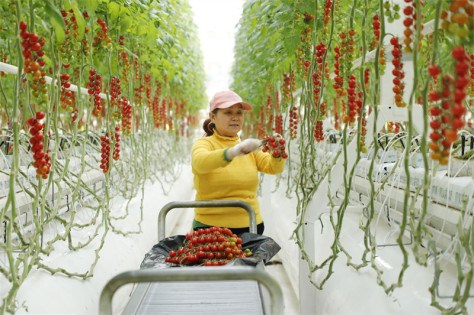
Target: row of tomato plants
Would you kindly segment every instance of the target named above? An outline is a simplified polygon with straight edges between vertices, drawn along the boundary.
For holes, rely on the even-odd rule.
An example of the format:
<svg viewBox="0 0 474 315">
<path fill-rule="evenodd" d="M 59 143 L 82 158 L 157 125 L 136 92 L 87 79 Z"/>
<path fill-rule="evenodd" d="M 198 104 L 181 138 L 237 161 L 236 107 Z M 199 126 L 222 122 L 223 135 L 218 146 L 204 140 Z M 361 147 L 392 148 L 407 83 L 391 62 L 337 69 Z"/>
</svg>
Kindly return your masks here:
<svg viewBox="0 0 474 315">
<path fill-rule="evenodd" d="M 11 157 L 11 164 L 1 172 L 8 175 L 10 188 L 0 218 L 5 224 L 6 243 L 1 246 L 8 260 L 0 272 L 10 285 L 1 307 L 2 312 L 16 312 L 16 293 L 34 266 L 53 273 L 83 278 L 91 277 L 108 231 L 124 234 L 141 232 L 141 220 L 136 231 L 123 231 L 115 227 L 117 220 L 127 219 L 128 213 L 120 217 L 110 211 L 111 199 L 118 194 L 129 201 L 138 194 L 147 179 L 173 182 L 176 177 L 175 167 L 162 154 L 170 156 L 189 145 L 185 139 L 187 129 L 197 123 L 195 115 L 204 98 L 202 55 L 187 1 L 136 2 L 106 1 L 28 1 L 10 0 L 0 3 L 0 57 L 4 63 L 16 66 L 18 70 L 15 75 L 4 71 L 0 73 L 0 109 L 2 125 L 2 141 L 7 144 L 5 154 Z M 53 268 L 41 262 L 41 258 L 51 253 L 58 241 L 68 241 L 70 251 L 76 251 L 90 245 L 94 239 L 100 239 L 94 260 L 88 270 L 82 273 L 62 268 Z M 27 235 L 18 223 L 19 218 L 16 189 L 19 185 L 32 200 L 31 211 L 34 229 Z M 74 210 L 66 217 L 60 216 L 60 204 L 51 204 L 47 200 L 53 186 L 61 197 L 62 191 L 71 191 L 68 207 Z M 98 169 L 104 176 L 104 195 L 96 194 L 81 177 L 85 174 Z M 43 242 L 43 232 L 51 224 L 63 225 L 64 231 Z M 94 214 L 88 223 L 77 222 L 76 210 L 82 207 L 89 209 Z M 72 240 L 71 229 L 90 229 L 92 235 L 85 240 Z M 24 151 L 31 158 L 26 170 L 19 165 Z M 70 164 L 75 158 L 80 161 L 80 173 L 73 172 Z M 81 197 L 84 191 L 92 195 L 92 202 L 85 204 Z M 36 172 L 36 179 L 32 181 L 27 174 L 32 167 Z M 68 142 L 69 146 L 59 146 L 63 138 Z M 89 155 L 92 151 L 95 162 L 91 164 Z M 29 179 L 29 185 L 24 185 L 22 178 Z M 29 138 L 28 142 L 23 141 L 25 132 Z M 87 93 L 80 93 L 81 87 L 86 89 Z"/>
<path fill-rule="evenodd" d="M 298 222 L 293 235 L 312 273 L 327 267 L 326 277 L 314 285 L 321 289 L 333 272 L 333 263 L 342 254 L 347 255 L 349 265 L 357 269 L 370 265 L 377 273 L 377 283 L 382 286 L 387 294 L 403 285 L 403 277 L 408 266 L 408 252 L 403 243 L 403 234 L 409 227 L 414 235 L 413 255 L 419 264 L 427 267 L 428 253 L 421 250 L 424 240 L 430 239 L 425 222 L 428 210 L 430 180 L 439 165 L 449 164 L 452 146 L 457 142 L 460 130 L 472 131 L 473 126 L 474 68 L 473 40 L 474 36 L 474 0 L 429 1 L 415 0 L 393 1 L 337 0 L 301 1 L 296 4 L 289 0 L 246 2 L 236 41 L 233 88 L 256 106 L 246 133 L 259 135 L 274 131 L 284 135 L 300 149 L 296 154 L 298 168 L 288 178 L 288 187 L 296 187 L 298 202 L 296 213 Z M 365 250 L 361 258 L 362 264 L 354 264 L 348 250 L 343 247 L 339 239 L 356 165 L 371 144 L 364 141 L 368 131 L 372 133 L 375 140 L 379 131 L 396 132 L 403 129 L 408 138 L 402 166 L 408 183 L 404 195 L 403 216 L 397 240 L 403 259 L 397 282 L 385 283 L 381 271 L 374 262 L 376 251 L 369 227 L 377 211 L 372 200 L 368 206 L 369 214 L 363 224 Z M 341 132 L 343 145 L 340 153 L 344 169 L 344 199 L 333 220 L 334 241 L 331 245 L 331 254 L 321 263 L 317 263 L 306 252 L 303 229 L 308 206 L 320 184 L 315 178 L 324 178 L 337 160 L 323 166 L 315 164 L 317 148 L 326 142 L 323 121 Z M 420 148 L 423 158 L 425 185 L 419 188 L 423 199 L 421 213 L 410 213 L 410 158 L 412 141 L 414 136 L 420 136 Z M 466 311 L 473 267 L 458 271 L 458 289 L 454 292 L 451 305 L 440 302 L 435 292 L 440 275 L 435 275 L 431 289 L 432 306 L 445 311 Z M 387 123 L 382 131 L 367 125 L 367 115 L 371 114 L 377 122 L 382 90 L 384 94 L 393 93 L 392 105 L 407 108 L 408 121 L 401 123 Z M 472 261 L 472 252 L 469 248 L 469 231 L 460 227 L 457 237 L 458 243 L 456 262 L 462 264 L 461 251 Z M 421 135 L 415 134 L 412 110 L 414 106 L 422 106 L 424 131 Z M 357 152 L 347 152 L 347 146 L 353 138 L 357 143 Z M 357 155 L 354 167 L 348 167 L 348 153 Z M 371 179 L 375 164 L 373 159 L 367 177 Z M 391 75 L 391 82 L 381 79 L 388 70 Z M 378 192 L 371 180 L 371 194 L 375 197 Z M 404 77 L 407 72 L 414 73 L 410 82 Z M 424 30 L 425 25 L 434 25 L 432 32 Z M 372 149 L 375 157 L 379 148 L 376 144 Z"/>
</svg>

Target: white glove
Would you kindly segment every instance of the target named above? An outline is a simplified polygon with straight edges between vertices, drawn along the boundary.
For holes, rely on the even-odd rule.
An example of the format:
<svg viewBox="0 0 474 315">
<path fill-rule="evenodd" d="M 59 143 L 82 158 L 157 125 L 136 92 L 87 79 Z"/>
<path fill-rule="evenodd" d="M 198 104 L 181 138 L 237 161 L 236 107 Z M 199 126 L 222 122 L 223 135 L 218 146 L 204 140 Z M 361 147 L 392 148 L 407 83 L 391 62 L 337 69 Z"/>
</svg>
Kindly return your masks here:
<svg viewBox="0 0 474 315">
<path fill-rule="evenodd" d="M 262 140 L 254 139 L 247 139 L 232 147 L 227 150 L 226 155 L 229 160 L 231 160 L 236 157 L 243 156 L 251 152 L 257 151 L 260 149 L 261 141 Z"/>
</svg>

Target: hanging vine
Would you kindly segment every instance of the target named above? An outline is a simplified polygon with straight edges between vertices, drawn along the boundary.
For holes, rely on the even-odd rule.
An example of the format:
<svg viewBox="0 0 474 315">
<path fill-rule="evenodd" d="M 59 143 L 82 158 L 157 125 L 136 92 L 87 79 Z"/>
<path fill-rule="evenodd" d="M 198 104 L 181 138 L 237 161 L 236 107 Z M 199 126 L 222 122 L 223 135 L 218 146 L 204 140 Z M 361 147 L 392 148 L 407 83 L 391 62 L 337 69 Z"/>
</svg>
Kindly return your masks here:
<svg viewBox="0 0 474 315">
<path fill-rule="evenodd" d="M 403 6 L 386 1 L 300 1 L 297 6 L 289 0 L 246 2 L 236 42 L 233 89 L 255 105 L 256 112 L 263 103 L 258 92 L 263 82 L 280 82 L 282 96 L 292 102 L 283 126 L 283 134 L 291 140 L 289 165 L 297 165 L 296 170 L 289 166 L 287 186 L 296 183 L 296 192 L 288 190 L 287 195 L 296 199 L 296 224 L 293 237 L 310 271 L 308 278 L 320 290 L 334 272 L 333 266 L 342 251 L 347 258 L 347 265 L 358 270 L 369 267 L 375 270 L 378 284 L 389 294 L 401 287 L 412 256 L 415 262 L 430 269 L 436 263 L 427 247 L 427 242 L 435 241 L 429 208 L 437 194 L 431 180 L 444 165 L 454 163 L 451 153 L 460 149 L 460 134 L 472 134 L 472 101 L 469 96 L 472 81 L 467 64 L 472 61 L 473 30 L 465 27 L 472 22 L 473 1 L 431 1 L 407 0 Z M 458 283 L 451 302 L 441 301 L 436 292 L 439 281 L 439 273 L 435 275 L 430 290 L 433 306 L 445 312 L 465 312 L 473 270 L 471 233 L 473 229 L 465 215 L 472 204 L 468 199 L 459 209 L 461 216 L 455 224 L 458 231 L 450 245 L 441 248 L 452 254 L 457 268 Z M 395 282 L 389 283 L 376 263 L 378 242 L 373 231 L 374 225 L 378 224 L 388 198 L 382 190 L 386 187 L 398 187 L 403 177 L 403 195 L 399 222 L 389 218 L 401 259 Z M 367 198 L 360 225 L 363 235 L 364 250 L 358 262 L 340 240 L 346 209 L 353 202 L 354 182 L 360 175 L 362 161 L 368 167 L 363 170 L 367 181 Z M 317 261 L 309 254 L 313 249 L 305 248 L 305 229 L 307 213 L 328 213 L 334 238 L 329 255 Z M 368 116 L 374 122 L 378 121 L 381 101 L 386 102 L 386 68 L 393 74 L 392 105 L 407 109 L 407 121 L 387 124 L 379 130 L 375 123 L 368 125 Z M 329 203 L 321 209 L 310 208 L 313 198 L 323 182 L 330 185 L 332 170 L 336 164 L 342 165 L 342 199 L 334 198 L 335 191 L 328 191 Z M 400 157 L 387 175 L 379 180 L 378 167 L 389 150 L 393 150 Z M 419 153 L 423 169 L 422 182 L 413 177 L 413 161 Z M 296 81 L 296 90 L 288 88 L 291 81 L 288 68 L 298 70 L 300 76 Z M 423 130 L 414 129 L 420 118 L 412 115 L 421 106 Z M 429 144 L 430 112 L 433 117 L 431 127 L 440 122 L 431 137 L 434 144 Z M 294 108 L 298 109 L 299 124 L 297 138 L 294 129 Z M 442 88 L 441 72 L 453 78 Z M 436 149 L 439 145 L 438 157 L 429 154 L 428 149 Z M 413 241 L 409 246 L 405 236 L 412 233 Z M 314 281 L 311 274 L 320 270 L 318 280 Z M 371 133 L 372 143 L 366 143 L 367 131 Z M 355 152 L 347 150 L 354 140 Z M 414 73 L 412 78 L 405 77 L 406 72 Z M 374 33 L 365 32 L 370 24 Z M 403 11 L 404 18 L 400 19 L 399 11 Z M 444 224 L 438 228 L 444 233 Z"/>
<path fill-rule="evenodd" d="M 0 5 L 0 49 L 3 62 L 9 62 L 8 68 L 2 65 L 1 88 L 1 175 L 8 179 L 8 187 L 0 198 L 3 202 L 0 217 L 2 224 L 0 250 L 6 259 L 0 264 L 0 281 L 7 291 L 1 302 L 0 313 L 14 313 L 18 307 L 15 295 L 33 268 L 42 269 L 50 273 L 86 279 L 92 276 L 107 235 L 111 232 L 125 235 L 142 232 L 144 188 L 146 180 L 159 181 L 164 189 L 174 183 L 180 172 L 176 162 L 171 163 L 166 156 L 187 156 L 183 151 L 191 146 L 187 137 L 176 132 L 176 121 L 191 124 L 198 121 L 184 118 L 196 114 L 200 104 L 204 103 L 203 67 L 195 28 L 190 17 L 190 9 L 185 1 L 172 1 L 124 4 L 120 1 L 26 1 L 10 0 Z M 65 266 L 52 267 L 43 259 L 57 249 L 57 243 L 66 241 L 71 252 L 93 247 L 94 255 L 86 271 L 74 271 Z M 166 99 L 173 100 L 162 114 L 170 117 L 162 131 L 153 122 L 153 110 L 144 103 L 154 98 L 159 102 Z M 117 222 L 130 218 L 128 206 L 135 196 L 141 197 L 140 217 L 135 229 L 127 231 L 117 227 Z M 126 205 L 121 213 L 112 213 L 112 199 L 121 198 Z M 82 238 L 72 231 L 87 231 Z"/>
</svg>

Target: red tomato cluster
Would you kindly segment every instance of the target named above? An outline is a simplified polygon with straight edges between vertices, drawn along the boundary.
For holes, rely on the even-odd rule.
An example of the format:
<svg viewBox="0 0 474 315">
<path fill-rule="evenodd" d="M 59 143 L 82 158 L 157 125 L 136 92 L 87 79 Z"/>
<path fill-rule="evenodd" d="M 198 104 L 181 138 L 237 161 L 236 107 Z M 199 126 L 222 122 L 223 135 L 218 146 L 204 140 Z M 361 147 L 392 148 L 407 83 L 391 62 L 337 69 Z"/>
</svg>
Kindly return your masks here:
<svg viewBox="0 0 474 315">
<path fill-rule="evenodd" d="M 323 24 L 326 25 L 328 24 L 330 20 L 330 16 L 332 4 L 332 0 L 326 0 L 325 4 L 324 15 Z"/>
<path fill-rule="evenodd" d="M 326 46 L 321 42 L 320 44 L 316 45 L 315 49 L 315 53 L 317 65 L 317 72 L 313 74 L 312 79 L 313 77 L 313 83 L 314 87 L 313 92 L 314 99 L 314 103 L 317 107 L 319 99 L 322 86 L 321 87 L 321 82 L 323 67 L 323 57 L 326 52 Z M 328 71 L 326 74 L 329 75 Z M 327 66 L 327 61 L 326 64 Z"/>
<path fill-rule="evenodd" d="M 173 128 L 173 118 L 171 114 L 173 109 L 172 107 L 173 103 L 171 96 L 169 98 L 168 105 L 168 109 L 167 114 L 168 112 L 167 119 L 168 120 L 166 120 L 169 126 L 169 129 L 172 130 Z"/>
<path fill-rule="evenodd" d="M 366 90 L 369 88 L 370 74 L 370 68 L 368 68 L 364 70 L 364 82 Z"/>
<path fill-rule="evenodd" d="M 159 128 L 160 126 L 160 99 L 158 96 L 158 94 L 155 94 L 155 98 L 154 96 L 153 101 L 151 104 L 151 108 L 153 117 L 153 123 L 154 123 L 156 128 Z"/>
<path fill-rule="evenodd" d="M 42 48 L 46 42 L 44 40 L 40 40 L 38 35 L 34 33 L 29 33 L 27 30 L 27 25 L 24 21 L 20 21 L 20 36 L 22 39 L 21 45 L 23 49 L 22 54 L 24 58 L 24 71 L 27 75 L 27 78 L 32 81 L 30 85 L 34 98 L 40 102 L 48 102 L 48 88 L 46 85 L 46 78 L 45 80 L 46 72 L 42 69 L 46 63 L 42 58 L 44 55 Z"/>
<path fill-rule="evenodd" d="M 291 101 L 291 93 L 292 91 L 295 87 L 295 78 L 293 70 L 292 70 L 290 75 L 284 74 L 283 73 L 284 82 L 282 87 L 283 99 L 284 101 L 289 102 Z"/>
<path fill-rule="evenodd" d="M 116 126 L 115 129 L 115 141 L 114 150 L 112 158 L 116 161 L 119 159 L 120 155 L 120 135 L 118 132 L 120 131 L 120 127 L 118 126 Z"/>
<path fill-rule="evenodd" d="M 6 54 L 2 54 L 2 60 L 5 64 L 7 61 L 7 56 Z M 0 76 L 3 76 L 1 77 L 5 76 L 5 72 L 1 71 L 0 72 Z"/>
<path fill-rule="evenodd" d="M 271 95 L 268 95 L 267 98 L 267 100 L 265 108 L 265 113 L 267 117 L 269 117 L 271 112 L 272 106 L 272 104 L 271 99 L 272 101 Z"/>
<path fill-rule="evenodd" d="M 103 173 L 107 173 L 109 169 L 110 147 L 110 142 L 109 135 L 107 132 L 106 135 L 101 137 L 101 162 L 100 167 L 103 171 Z"/>
<path fill-rule="evenodd" d="M 298 116 L 297 107 L 292 107 L 290 110 L 289 126 L 290 130 L 290 139 L 294 140 L 295 138 L 296 140 L 297 135 L 299 120 Z"/>
<path fill-rule="evenodd" d="M 308 23 L 310 21 L 314 19 L 314 16 L 305 12 L 304 14 L 303 12 L 304 22 Z"/>
<path fill-rule="evenodd" d="M 139 65 L 138 58 L 135 58 L 134 62 L 135 68 L 135 80 L 139 82 L 139 68 L 140 70 Z M 134 53 L 136 53 L 135 50 Z"/>
<path fill-rule="evenodd" d="M 234 259 L 247 257 L 253 254 L 248 250 L 242 251 L 242 239 L 235 234 L 228 228 L 212 227 L 211 228 L 201 229 L 187 234 L 183 246 L 176 251 L 173 250 L 169 252 L 169 257 L 166 257 L 165 262 L 186 265 L 194 265 L 215 266 L 224 265 Z"/>
<path fill-rule="evenodd" d="M 304 77 L 306 80 L 306 75 L 308 74 L 310 65 L 311 65 L 310 61 L 306 60 L 304 63 L 304 70 L 303 68 L 305 76 Z"/>
<path fill-rule="evenodd" d="M 160 104 L 159 97 L 157 96 L 155 96 L 153 101 L 152 104 L 152 111 L 153 121 L 156 128 L 159 128 L 160 126 Z"/>
<path fill-rule="evenodd" d="M 468 37 L 468 42 L 473 38 L 469 39 L 469 32 L 472 27 L 472 19 L 474 15 L 474 6 L 471 1 L 462 0 L 451 1 L 449 8 L 449 12 L 443 9 L 440 16 L 442 20 L 441 26 L 443 30 L 446 30 L 453 34 L 455 34 L 461 38 Z"/>
<path fill-rule="evenodd" d="M 142 83 L 139 87 L 135 87 L 134 90 L 135 90 L 134 99 L 134 104 L 138 106 L 141 106 L 143 103 L 143 98 L 142 94 L 144 90 L 144 86 Z"/>
<path fill-rule="evenodd" d="M 400 125 L 396 123 L 392 122 L 388 122 L 387 125 L 387 133 L 393 133 L 398 134 L 400 130 Z"/>
<path fill-rule="evenodd" d="M 452 108 L 452 113 L 455 119 L 452 123 L 453 128 L 459 129 L 464 126 L 464 122 L 458 119 L 464 114 L 466 110 L 463 103 L 467 95 L 466 89 L 470 82 L 469 74 L 470 62 L 470 57 L 462 46 L 456 46 L 452 52 L 452 57 L 456 60 L 455 69 L 455 80 L 454 101 L 454 105 Z"/>
<path fill-rule="evenodd" d="M 320 104 L 320 117 L 325 117 L 327 112 L 327 103 L 328 102 L 324 101 Z"/>
<path fill-rule="evenodd" d="M 61 92 L 60 101 L 61 105 L 59 106 L 63 109 L 67 109 L 69 106 L 71 112 L 73 110 L 72 106 L 73 102 L 72 98 L 73 94 L 72 90 L 68 90 L 72 84 L 68 81 L 70 78 L 69 74 L 63 74 L 61 75 L 60 76 Z"/>
<path fill-rule="evenodd" d="M 406 52 L 412 52 L 411 42 L 413 42 L 412 35 L 416 29 L 417 18 L 416 9 L 416 2 L 412 0 L 404 0 L 409 5 L 405 7 L 403 11 L 406 17 L 403 22 L 405 28 L 404 33 L 405 37 L 403 41 L 405 45 L 404 50 Z M 422 33 L 420 36 L 420 48 L 421 46 L 421 41 L 424 37 Z M 422 7 L 424 6 L 424 2 L 420 0 L 419 2 Z M 421 19 L 423 19 L 425 15 L 421 14 Z M 421 24 L 421 29 L 423 29 L 423 24 Z"/>
<path fill-rule="evenodd" d="M 145 90 L 147 101 L 148 109 L 151 110 L 151 75 L 147 75 L 145 72 L 144 76 L 145 84 Z"/>
<path fill-rule="evenodd" d="M 348 123 L 355 122 L 355 118 L 357 114 L 357 105 L 358 103 L 356 99 L 356 90 L 355 92 L 356 84 L 356 79 L 355 75 L 352 74 L 349 79 L 347 92 L 348 96 L 348 111 L 346 114 L 343 118 L 343 123 Z"/>
<path fill-rule="evenodd" d="M 274 132 L 279 134 L 283 134 L 283 115 L 279 114 L 280 115 L 276 115 L 275 120 L 275 127 L 273 129 Z"/>
<path fill-rule="evenodd" d="M 344 95 L 343 86 L 343 78 L 341 74 L 340 64 L 339 61 L 342 55 L 340 49 L 337 45 L 334 49 L 334 51 L 336 54 L 334 58 L 335 58 L 335 65 L 334 63 L 335 70 L 334 72 L 335 74 L 333 87 L 336 91 L 339 96 L 343 96 Z"/>
<path fill-rule="evenodd" d="M 129 82 L 128 77 L 128 73 L 130 68 L 130 64 L 129 60 L 125 51 L 118 52 L 118 56 L 119 62 L 121 58 L 122 60 L 121 64 L 122 63 L 123 63 L 121 67 L 122 73 L 122 77 L 125 84 L 126 84 Z"/>
<path fill-rule="evenodd" d="M 471 54 L 470 57 L 470 66 L 471 64 L 470 71 L 471 74 L 470 79 L 471 77 L 470 84 L 470 91 L 469 93 L 470 97 L 474 97 L 474 54 Z"/>
<path fill-rule="evenodd" d="M 121 91 L 120 80 L 117 76 L 113 76 L 111 79 L 110 88 L 110 102 L 112 106 L 117 106 L 118 104 L 118 100 L 120 96 L 122 93 Z"/>
<path fill-rule="evenodd" d="M 116 122 L 120 121 L 121 112 L 120 103 L 119 105 L 120 96 L 122 93 L 121 91 L 120 80 L 117 76 L 113 76 L 111 79 L 110 86 L 110 103 L 113 110 L 112 116 L 113 116 Z"/>
<path fill-rule="evenodd" d="M 365 138 L 367 134 L 367 132 L 366 128 L 367 122 L 365 118 L 363 117 L 362 116 L 361 127 L 360 144 L 360 148 L 361 152 L 365 153 L 367 152 L 367 148 L 365 144 Z"/>
<path fill-rule="evenodd" d="M 302 45 L 297 48 L 298 60 L 298 69 L 303 72 L 303 59 L 308 59 L 309 57 L 309 53 L 311 49 L 311 36 L 312 30 L 309 26 L 304 28 L 304 29 L 301 33 L 301 44 Z"/>
<path fill-rule="evenodd" d="M 31 135 L 30 142 L 32 146 L 31 150 L 34 154 L 33 159 L 34 157 L 33 167 L 36 168 L 36 177 L 46 179 L 49 174 L 51 165 L 50 158 L 48 154 L 49 150 L 44 151 L 44 123 L 41 123 L 41 120 L 45 118 L 45 113 L 41 112 L 37 112 L 35 117 L 30 118 L 27 122 L 27 125 L 31 127 L 29 131 Z"/>
<path fill-rule="evenodd" d="M 267 98 L 267 101 L 265 109 L 266 114 L 267 118 L 267 124 L 268 128 L 271 128 L 273 124 L 272 104 L 271 100 L 271 97 L 270 94 Z"/>
<path fill-rule="evenodd" d="M 160 126 L 164 129 L 162 130 L 166 130 L 167 116 L 167 103 L 166 98 L 163 98 L 162 103 L 160 110 Z"/>
<path fill-rule="evenodd" d="M 101 99 L 100 95 L 102 87 L 102 77 L 97 73 L 96 73 L 94 69 L 90 69 L 89 72 L 89 81 L 87 84 L 88 89 L 88 93 L 90 96 L 90 101 L 93 105 L 94 109 L 92 110 L 92 114 L 97 117 L 99 116 L 101 112 L 103 107 L 102 106 Z"/>
<path fill-rule="evenodd" d="M 412 39 L 412 34 L 413 32 L 411 28 L 414 23 L 414 21 L 413 16 L 416 15 L 414 7 L 415 5 L 413 1 L 411 0 L 407 0 L 404 2 L 408 3 L 412 2 L 412 5 L 409 4 L 409 5 L 405 7 L 403 11 L 405 16 L 406 16 L 403 22 L 403 23 L 405 27 L 404 33 L 405 37 L 403 41 L 405 45 L 404 50 L 406 52 L 410 52 L 412 51 L 411 44 L 413 40 Z"/>
<path fill-rule="evenodd" d="M 390 42 L 393 46 L 392 52 L 393 58 L 392 63 L 395 69 L 391 72 L 394 76 L 393 82 L 394 86 L 393 89 L 395 101 L 397 107 L 405 107 L 407 103 L 403 101 L 403 93 L 405 85 L 402 80 L 404 79 L 405 75 L 403 69 L 403 64 L 401 60 L 402 56 L 401 47 L 397 37 L 392 37 Z"/>
<path fill-rule="evenodd" d="M 124 43 L 125 37 L 124 36 L 120 36 L 119 39 L 119 45 L 124 46 L 125 44 Z"/>
<path fill-rule="evenodd" d="M 349 37 L 347 38 L 346 47 L 347 52 L 352 56 L 355 50 L 354 45 L 355 45 L 355 41 L 354 38 L 356 34 L 356 32 L 354 29 L 350 29 L 348 32 Z M 351 57 L 349 60 L 350 61 L 352 61 Z M 344 41 L 343 39 L 343 43 L 344 45 Z"/>
<path fill-rule="evenodd" d="M 321 120 L 317 120 L 315 125 L 314 136 L 317 142 L 323 141 L 324 139 L 323 125 L 323 121 Z"/>
<path fill-rule="evenodd" d="M 98 18 L 97 22 L 101 27 L 98 31 L 96 35 L 93 39 L 92 47 L 93 45 L 94 49 L 95 50 L 93 51 L 98 52 L 101 46 L 105 41 L 104 47 L 108 48 L 111 47 L 111 40 L 107 32 L 108 30 L 106 26 L 106 22 Z"/>
<path fill-rule="evenodd" d="M 83 38 L 82 41 L 81 49 L 78 51 L 81 52 L 87 57 L 90 56 L 90 51 L 89 40 L 87 38 Z M 88 31 L 88 28 L 85 28 L 85 33 L 89 32 Z"/>
<path fill-rule="evenodd" d="M 59 45 L 57 49 L 60 53 L 63 63 L 64 61 L 63 68 L 69 68 L 70 66 L 69 59 L 77 53 L 78 54 L 82 52 L 80 44 L 78 44 L 79 38 L 78 26 L 76 18 L 73 10 L 72 9 L 67 12 L 63 10 L 61 14 L 64 20 L 66 27 L 65 33 L 66 37 L 62 44 Z"/>
<path fill-rule="evenodd" d="M 430 113 L 432 117 L 430 124 L 433 131 L 430 135 L 431 140 L 430 149 L 432 150 L 431 159 L 439 161 L 440 165 L 445 165 L 449 162 L 450 147 L 458 138 L 457 131 L 464 126 L 463 114 L 467 111 L 463 103 L 467 95 L 466 88 L 469 83 L 469 56 L 462 46 L 456 46 L 452 52 L 452 56 L 455 60 L 455 77 L 448 74 L 444 75 L 441 80 L 441 91 L 432 91 L 429 95 L 429 101 L 441 103 L 441 107 L 435 104 L 430 108 Z M 442 71 L 434 65 L 429 68 L 430 75 L 434 78 Z"/>
<path fill-rule="evenodd" d="M 376 13 L 373 17 L 373 21 L 372 23 L 373 27 L 373 31 L 375 38 L 375 46 L 377 46 L 380 38 L 380 32 L 381 23 L 377 14 Z"/>
<path fill-rule="evenodd" d="M 132 126 L 132 106 L 126 97 L 122 97 L 120 101 L 120 106 L 122 110 L 121 116 L 122 118 L 122 126 L 123 134 L 128 136 L 131 134 Z"/>
<path fill-rule="evenodd" d="M 267 143 L 266 141 L 262 150 L 264 152 L 271 152 L 273 157 L 286 159 L 288 156 L 286 152 L 285 141 L 280 134 L 276 134 L 273 136 L 268 136 L 264 137 L 264 140 L 268 140 Z"/>
</svg>

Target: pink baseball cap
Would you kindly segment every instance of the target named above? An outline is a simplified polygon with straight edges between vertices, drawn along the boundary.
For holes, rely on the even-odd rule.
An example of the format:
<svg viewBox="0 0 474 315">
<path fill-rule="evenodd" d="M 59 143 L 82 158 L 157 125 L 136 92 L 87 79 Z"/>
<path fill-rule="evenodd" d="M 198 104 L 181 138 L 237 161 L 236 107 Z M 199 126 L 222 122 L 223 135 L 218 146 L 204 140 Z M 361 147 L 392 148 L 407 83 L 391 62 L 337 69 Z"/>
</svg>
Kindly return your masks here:
<svg viewBox="0 0 474 315">
<path fill-rule="evenodd" d="M 210 106 L 210 112 L 217 108 L 227 108 L 239 103 L 242 104 L 244 110 L 251 110 L 251 105 L 247 103 L 242 101 L 241 97 L 239 95 L 232 91 L 223 91 L 216 93 L 211 100 L 209 104 Z"/>
</svg>

